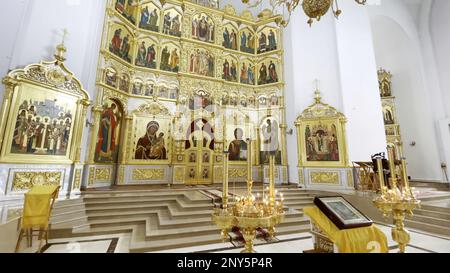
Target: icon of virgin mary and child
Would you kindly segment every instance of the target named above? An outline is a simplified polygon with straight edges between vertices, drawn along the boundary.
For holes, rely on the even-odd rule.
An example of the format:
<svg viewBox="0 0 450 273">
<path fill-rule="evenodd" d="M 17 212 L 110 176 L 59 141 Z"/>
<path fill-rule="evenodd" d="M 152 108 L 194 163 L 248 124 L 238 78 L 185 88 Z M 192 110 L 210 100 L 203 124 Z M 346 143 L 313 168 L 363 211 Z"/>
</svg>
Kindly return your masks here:
<svg viewBox="0 0 450 273">
<path fill-rule="evenodd" d="M 167 160 L 167 155 L 164 138 L 164 133 L 158 133 L 160 127 L 159 123 L 155 121 L 152 121 L 148 123 L 146 130 L 146 134 L 138 140 L 135 153 L 135 160 Z"/>
</svg>

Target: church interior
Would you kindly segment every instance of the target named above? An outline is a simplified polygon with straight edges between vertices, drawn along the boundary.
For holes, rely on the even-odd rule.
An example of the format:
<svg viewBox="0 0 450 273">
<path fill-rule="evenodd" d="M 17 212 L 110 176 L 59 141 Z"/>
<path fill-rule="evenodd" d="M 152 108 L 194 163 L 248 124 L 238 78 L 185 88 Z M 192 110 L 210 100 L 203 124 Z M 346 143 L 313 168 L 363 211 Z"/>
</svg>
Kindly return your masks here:
<svg viewBox="0 0 450 273">
<path fill-rule="evenodd" d="M 450 252 L 450 104 L 450 37 L 450 0 L 285 0 L 22 0 L 5 2 L 0 13 L 0 76 L 2 80 L 0 93 L 0 253 L 443 253 Z"/>
</svg>

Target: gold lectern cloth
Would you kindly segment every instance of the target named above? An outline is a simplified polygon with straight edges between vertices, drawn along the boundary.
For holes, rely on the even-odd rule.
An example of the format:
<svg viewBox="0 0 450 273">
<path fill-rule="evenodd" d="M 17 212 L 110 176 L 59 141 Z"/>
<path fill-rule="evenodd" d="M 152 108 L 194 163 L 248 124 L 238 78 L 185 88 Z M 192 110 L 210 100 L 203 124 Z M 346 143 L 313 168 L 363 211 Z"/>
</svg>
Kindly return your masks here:
<svg viewBox="0 0 450 273">
<path fill-rule="evenodd" d="M 307 207 L 303 209 L 304 213 L 312 219 L 315 223 L 338 248 L 340 253 L 364 253 L 373 252 L 388 253 L 387 237 L 378 227 L 373 224 L 368 227 L 341 230 L 335 226 L 333 222 L 329 220 L 329 219 L 319 208 L 315 207 Z"/>
<path fill-rule="evenodd" d="M 24 206 L 23 213 L 22 228 L 30 228 L 34 227 L 47 228 L 50 216 L 50 208 L 53 197 L 59 186 L 57 185 L 37 185 L 32 187 L 32 188 L 29 192 L 25 194 Z"/>
</svg>

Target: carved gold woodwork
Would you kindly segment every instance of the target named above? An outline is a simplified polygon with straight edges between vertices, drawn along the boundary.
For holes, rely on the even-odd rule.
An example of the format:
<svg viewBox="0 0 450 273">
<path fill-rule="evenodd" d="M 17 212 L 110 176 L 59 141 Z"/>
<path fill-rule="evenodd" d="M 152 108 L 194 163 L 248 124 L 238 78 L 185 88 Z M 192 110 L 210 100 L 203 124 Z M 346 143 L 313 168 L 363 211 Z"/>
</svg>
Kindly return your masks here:
<svg viewBox="0 0 450 273">
<path fill-rule="evenodd" d="M 82 134 L 87 108 L 90 104 L 88 93 L 84 90 L 81 83 L 65 65 L 63 56 L 55 54 L 55 60 L 49 62 L 45 61 L 28 65 L 24 68 L 11 71 L 2 81 L 6 88 L 2 107 L 0 125 L 0 162 L 7 163 L 46 164 L 71 164 L 80 162 Z M 64 45 L 58 45 L 58 52 L 65 49 Z M 45 103 L 47 111 L 42 108 Z"/>
<path fill-rule="evenodd" d="M 12 192 L 14 192 L 27 190 L 31 188 L 33 184 L 52 185 L 58 185 L 61 183 L 62 173 L 61 171 L 37 172 L 26 172 L 23 171 L 19 172 L 14 172 Z"/>
<path fill-rule="evenodd" d="M 347 183 L 348 187 L 353 188 L 354 188 L 354 180 L 353 173 L 352 169 L 348 169 L 350 170 L 347 170 Z"/>
<path fill-rule="evenodd" d="M 165 177 L 165 170 L 163 169 L 133 169 L 132 174 L 132 180 L 138 181 L 151 180 L 163 180 Z"/>
<path fill-rule="evenodd" d="M 110 168 L 96 168 L 95 171 L 95 180 L 98 181 L 109 181 L 111 178 L 112 173 L 112 169 Z"/>
<path fill-rule="evenodd" d="M 315 93 L 315 103 L 307 108 L 300 114 L 296 120 L 295 125 L 297 129 L 298 155 L 298 167 L 339 167 L 344 168 L 349 166 L 348 158 L 345 126 L 346 122 L 346 119 L 344 115 L 331 106 L 322 102 L 322 98 L 318 89 Z M 306 132 L 309 130 L 311 137 L 318 137 L 313 130 L 320 132 L 327 132 L 327 134 L 320 136 L 323 138 L 327 137 L 329 143 L 334 142 L 334 154 L 330 155 L 332 151 L 328 151 L 328 154 L 319 154 L 319 151 L 314 143 L 312 143 L 313 139 L 306 139 Z M 316 155 L 324 156 L 328 156 L 328 159 L 322 159 L 308 158 L 308 153 L 311 153 L 311 149 L 315 151 Z M 322 148 L 330 149 L 328 146 Z"/>
<path fill-rule="evenodd" d="M 81 183 L 82 174 L 82 170 L 80 169 L 76 169 L 75 172 L 73 181 L 73 185 L 72 190 L 76 190 L 80 189 Z"/>
<path fill-rule="evenodd" d="M 339 184 L 339 172 L 329 171 L 311 171 L 310 174 L 310 180 L 312 184 Z"/>
<path fill-rule="evenodd" d="M 97 168 L 93 167 L 90 167 L 89 170 L 88 184 L 89 186 L 94 185 L 95 173 L 95 169 Z"/>
<path fill-rule="evenodd" d="M 230 168 L 229 171 L 229 178 L 235 178 L 233 179 L 240 178 L 246 178 L 247 176 L 247 169 Z"/>
</svg>

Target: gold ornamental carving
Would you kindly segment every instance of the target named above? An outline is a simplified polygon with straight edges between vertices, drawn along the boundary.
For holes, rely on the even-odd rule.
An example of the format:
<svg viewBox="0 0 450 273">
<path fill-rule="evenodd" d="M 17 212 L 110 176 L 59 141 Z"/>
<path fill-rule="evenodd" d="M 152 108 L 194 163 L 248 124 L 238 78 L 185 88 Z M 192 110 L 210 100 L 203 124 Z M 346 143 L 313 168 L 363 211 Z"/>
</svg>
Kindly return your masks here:
<svg viewBox="0 0 450 273">
<path fill-rule="evenodd" d="M 339 172 L 332 172 L 320 171 L 318 172 L 310 172 L 310 179 L 312 184 L 339 184 Z"/>
<path fill-rule="evenodd" d="M 229 177 L 232 178 L 246 178 L 247 176 L 247 169 L 242 169 L 230 168 L 229 171 Z"/>
<path fill-rule="evenodd" d="M 352 187 L 354 187 L 354 183 L 353 174 L 352 170 L 347 170 L 347 183 L 348 187 L 354 188 Z"/>
<path fill-rule="evenodd" d="M 95 167 L 91 167 L 89 170 L 89 174 L 88 183 L 89 185 L 93 185 L 94 184 L 95 174 Z"/>
<path fill-rule="evenodd" d="M 165 170 L 163 169 L 133 169 L 132 174 L 132 180 L 138 181 L 151 180 L 161 180 L 165 178 Z"/>
<path fill-rule="evenodd" d="M 73 188 L 71 189 L 75 190 L 80 189 L 81 183 L 81 178 L 82 170 L 80 169 L 76 169 L 75 172 L 73 184 Z"/>
<path fill-rule="evenodd" d="M 33 184 L 48 185 L 57 185 L 61 184 L 62 172 L 15 172 L 14 175 L 12 192 L 27 190 L 31 188 Z"/>
<path fill-rule="evenodd" d="M 183 182 L 184 180 L 184 176 L 185 172 L 184 167 L 176 167 L 175 169 L 174 180 L 177 182 Z"/>
</svg>

